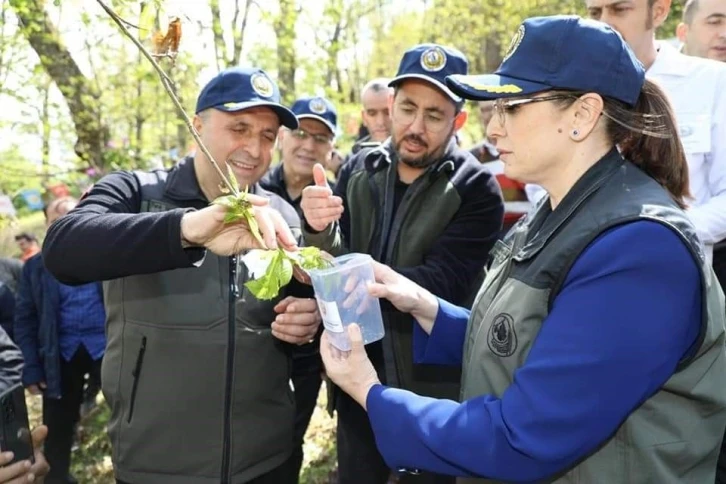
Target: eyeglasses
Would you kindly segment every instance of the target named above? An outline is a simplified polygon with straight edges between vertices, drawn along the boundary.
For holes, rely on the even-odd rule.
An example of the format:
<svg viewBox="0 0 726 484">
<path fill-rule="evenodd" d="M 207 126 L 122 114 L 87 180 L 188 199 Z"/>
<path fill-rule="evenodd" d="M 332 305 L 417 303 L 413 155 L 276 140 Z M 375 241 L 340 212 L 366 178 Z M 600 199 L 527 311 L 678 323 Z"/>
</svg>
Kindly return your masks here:
<svg viewBox="0 0 726 484">
<path fill-rule="evenodd" d="M 452 119 L 441 114 L 437 114 L 433 112 L 428 112 L 424 110 L 422 114 L 424 128 L 427 132 L 436 133 L 443 131 L 449 128 L 453 123 Z M 409 126 L 415 122 L 419 114 L 419 110 L 412 106 L 405 104 L 394 103 L 391 119 L 396 123 L 405 126 Z"/>
<path fill-rule="evenodd" d="M 506 121 L 506 114 L 513 114 L 521 106 L 533 103 L 563 99 L 573 99 L 575 96 L 564 94 L 558 94 L 560 95 L 555 95 L 539 97 L 506 100 L 502 98 L 498 99 L 494 102 L 494 111 L 498 116 L 498 120 L 501 126 L 504 126 Z"/>
<path fill-rule="evenodd" d="M 312 138 L 315 144 L 321 146 L 330 144 L 332 142 L 332 138 L 329 136 L 321 134 L 312 134 L 300 129 L 291 130 L 291 134 L 296 138 L 304 142 L 305 141 L 310 138 Z"/>
</svg>

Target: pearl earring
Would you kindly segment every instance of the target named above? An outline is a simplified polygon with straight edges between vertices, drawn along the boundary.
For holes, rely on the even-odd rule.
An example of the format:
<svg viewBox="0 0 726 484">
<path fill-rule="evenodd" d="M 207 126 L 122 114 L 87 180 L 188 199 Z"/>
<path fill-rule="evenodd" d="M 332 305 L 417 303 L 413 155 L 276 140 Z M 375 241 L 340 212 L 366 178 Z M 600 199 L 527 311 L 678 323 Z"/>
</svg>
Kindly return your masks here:
<svg viewBox="0 0 726 484">
<path fill-rule="evenodd" d="M 572 133 L 574 137 L 578 137 L 579 136 L 579 132 L 576 128 Z"/>
</svg>

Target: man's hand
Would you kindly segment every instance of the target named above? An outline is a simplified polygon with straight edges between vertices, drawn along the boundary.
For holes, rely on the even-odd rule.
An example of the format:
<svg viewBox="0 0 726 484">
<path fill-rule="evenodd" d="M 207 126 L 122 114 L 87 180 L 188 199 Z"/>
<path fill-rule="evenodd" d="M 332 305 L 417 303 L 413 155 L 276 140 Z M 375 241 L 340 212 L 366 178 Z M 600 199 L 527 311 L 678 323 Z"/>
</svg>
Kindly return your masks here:
<svg viewBox="0 0 726 484">
<path fill-rule="evenodd" d="M 186 213 L 183 217 L 181 223 L 182 245 L 191 246 L 205 247 L 214 253 L 223 256 L 235 255 L 247 249 L 278 249 L 278 240 L 282 247 L 288 250 L 295 250 L 297 243 L 289 227 L 279 212 L 267 206 L 267 200 L 262 197 L 248 194 L 247 199 L 252 203 L 254 215 L 266 247 L 261 247 L 245 222 L 241 221 L 225 225 L 224 220 L 226 212 L 225 207 L 218 205 L 212 205 L 201 210 Z"/>
<path fill-rule="evenodd" d="M 334 195 L 327 183 L 324 167 L 320 164 L 314 164 L 313 171 L 315 185 L 306 187 L 302 193 L 301 207 L 307 224 L 313 229 L 317 231 L 323 231 L 332 223 L 340 219 L 343 212 L 343 203 L 342 198 Z"/>
<path fill-rule="evenodd" d="M 49 466 L 40 448 L 41 448 L 48 432 L 47 427 L 43 426 L 39 426 L 31 432 L 33 444 L 35 463 L 31 465 L 31 462 L 27 460 L 18 462 L 6 467 L 0 467 L 0 484 L 17 484 L 34 482 L 39 483 L 43 483 L 43 477 L 49 472 Z M 12 452 L 3 452 L 0 456 L 0 466 L 3 466 L 12 461 L 13 457 Z"/>
<path fill-rule="evenodd" d="M 42 394 L 46 388 L 46 383 L 44 382 L 38 382 L 40 383 L 28 385 L 27 388 L 28 392 L 33 395 L 42 395 Z"/>
<path fill-rule="evenodd" d="M 287 297 L 276 305 L 274 309 L 278 315 L 272 325 L 272 333 L 276 338 L 289 343 L 300 345 L 311 342 L 317 333 L 321 320 L 315 299 L 303 299 L 292 297 Z"/>
</svg>

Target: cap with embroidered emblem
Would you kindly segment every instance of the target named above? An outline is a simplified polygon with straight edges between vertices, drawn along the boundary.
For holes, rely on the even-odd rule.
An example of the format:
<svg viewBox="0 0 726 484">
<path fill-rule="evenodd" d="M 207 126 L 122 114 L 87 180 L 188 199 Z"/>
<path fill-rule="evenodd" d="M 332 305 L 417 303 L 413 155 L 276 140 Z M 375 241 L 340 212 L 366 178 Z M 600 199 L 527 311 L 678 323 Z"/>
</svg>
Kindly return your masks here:
<svg viewBox="0 0 726 484">
<path fill-rule="evenodd" d="M 305 96 L 295 101 L 292 106 L 292 112 L 297 116 L 298 120 L 307 119 L 314 119 L 323 123 L 330 130 L 333 135 L 337 134 L 337 111 L 334 105 L 327 98 L 312 96 Z"/>
<path fill-rule="evenodd" d="M 291 129 L 296 129 L 298 125 L 297 118 L 291 110 L 281 104 L 281 98 L 278 86 L 267 74 L 264 70 L 252 67 L 235 67 L 223 70 L 208 82 L 202 90 L 197 100 L 195 114 L 210 108 L 228 112 L 236 112 L 257 107 L 268 107 L 276 113 L 281 124 Z"/>
<path fill-rule="evenodd" d="M 547 17 L 536 17 L 525 20 L 515 34 L 501 64 L 494 74 L 461 76 L 453 75 L 445 80 L 453 92 L 467 99 L 484 100 L 526 95 L 553 89 L 558 89 L 593 92 L 618 100 L 632 106 L 636 103 L 645 80 L 645 69 L 620 34 L 601 22 L 570 15 L 560 15 Z"/>
<path fill-rule="evenodd" d="M 389 86 L 393 87 L 407 79 L 419 79 L 427 81 L 433 84 L 442 91 L 456 103 L 462 102 L 462 98 L 447 87 L 445 80 L 448 75 L 464 75 L 468 73 L 468 61 L 465 55 L 455 48 L 434 44 L 419 44 L 406 51 L 402 57 L 396 77 L 390 81 Z"/>
</svg>

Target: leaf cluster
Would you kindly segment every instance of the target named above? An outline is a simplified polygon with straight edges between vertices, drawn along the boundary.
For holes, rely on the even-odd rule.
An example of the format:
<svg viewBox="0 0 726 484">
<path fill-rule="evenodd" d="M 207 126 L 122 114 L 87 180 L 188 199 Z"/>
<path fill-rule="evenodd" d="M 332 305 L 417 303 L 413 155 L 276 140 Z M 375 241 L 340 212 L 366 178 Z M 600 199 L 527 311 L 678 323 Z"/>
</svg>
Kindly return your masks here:
<svg viewBox="0 0 726 484">
<path fill-rule="evenodd" d="M 269 258 L 269 263 L 264 274 L 256 279 L 248 281 L 245 285 L 256 298 L 263 300 L 274 299 L 279 293 L 282 287 L 286 286 L 291 281 L 295 265 L 306 271 L 312 269 L 321 269 L 329 266 L 330 262 L 324 258 L 320 250 L 315 247 L 304 247 L 295 252 L 288 252 L 280 248 L 273 250 L 263 251 L 263 257 Z M 248 190 L 240 191 L 239 185 L 228 164 L 228 181 L 233 190 L 232 194 L 219 197 L 212 202 L 212 204 L 223 206 L 226 210 L 224 221 L 225 225 L 243 221 L 247 224 L 251 232 L 261 246 L 265 246 L 261 236 L 257 222 L 254 216 L 252 204 L 247 200 Z"/>
</svg>

